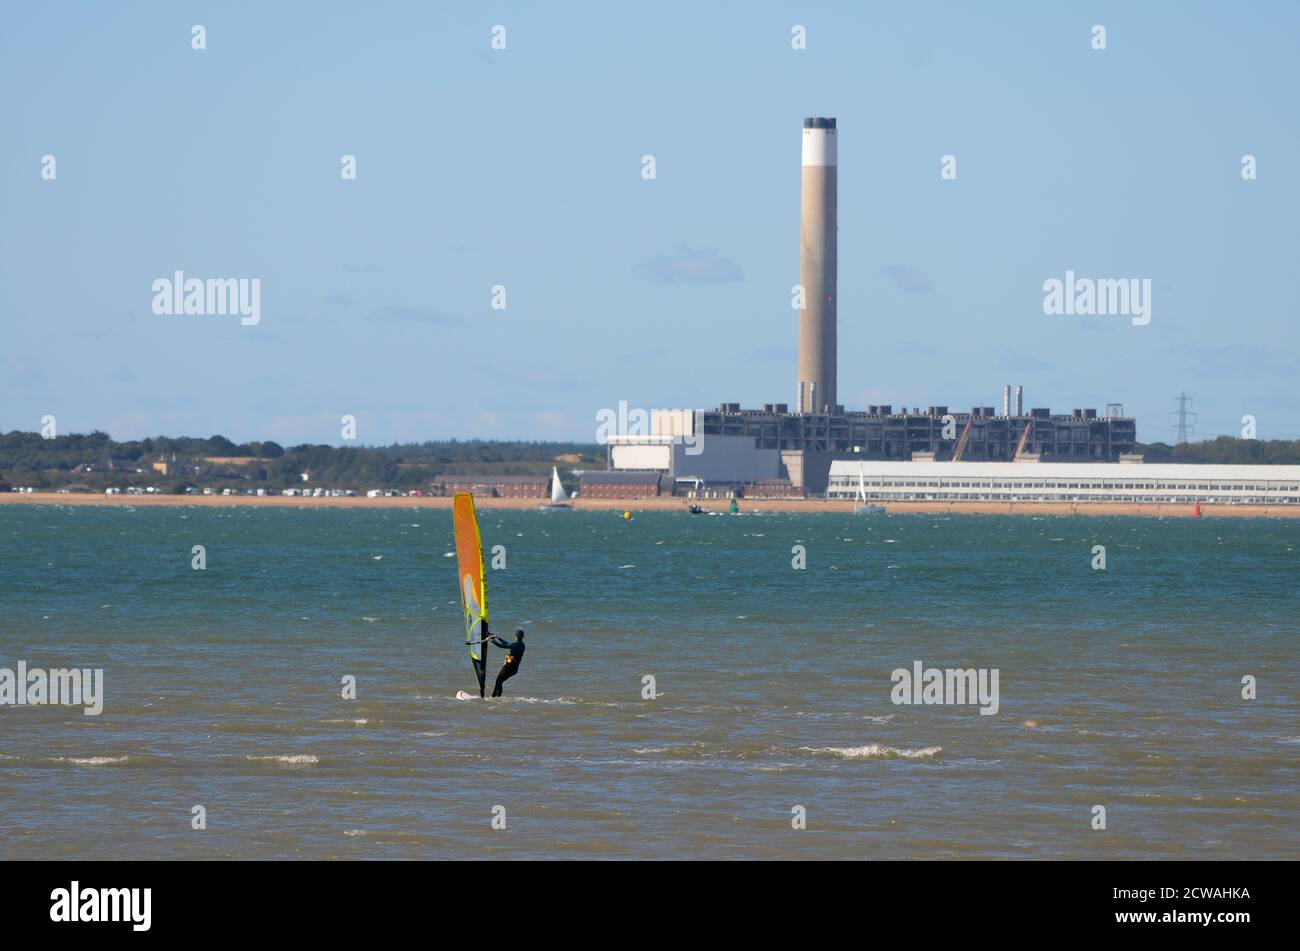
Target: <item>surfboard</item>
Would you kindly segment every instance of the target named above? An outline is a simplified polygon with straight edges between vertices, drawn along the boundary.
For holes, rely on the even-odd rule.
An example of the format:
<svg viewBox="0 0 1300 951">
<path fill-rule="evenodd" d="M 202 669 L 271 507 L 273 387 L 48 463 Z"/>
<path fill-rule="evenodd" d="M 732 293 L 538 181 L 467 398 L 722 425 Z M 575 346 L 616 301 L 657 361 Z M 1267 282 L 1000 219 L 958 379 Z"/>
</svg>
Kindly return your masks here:
<svg viewBox="0 0 1300 951">
<path fill-rule="evenodd" d="M 482 697 L 476 697 L 475 695 L 463 690 L 459 690 L 456 695 L 456 699 L 460 701 L 465 701 L 475 699 L 479 699 Z"/>
<path fill-rule="evenodd" d="M 464 639 L 469 649 L 469 658 L 479 686 L 479 698 L 484 696 L 486 675 L 488 643 L 482 640 L 482 628 L 488 621 L 488 608 L 485 567 L 482 552 L 481 537 L 473 497 L 470 493 L 456 493 L 453 500 L 453 518 L 459 589 L 464 613 Z M 465 699 L 461 695 L 472 696 L 461 690 L 456 698 Z"/>
</svg>

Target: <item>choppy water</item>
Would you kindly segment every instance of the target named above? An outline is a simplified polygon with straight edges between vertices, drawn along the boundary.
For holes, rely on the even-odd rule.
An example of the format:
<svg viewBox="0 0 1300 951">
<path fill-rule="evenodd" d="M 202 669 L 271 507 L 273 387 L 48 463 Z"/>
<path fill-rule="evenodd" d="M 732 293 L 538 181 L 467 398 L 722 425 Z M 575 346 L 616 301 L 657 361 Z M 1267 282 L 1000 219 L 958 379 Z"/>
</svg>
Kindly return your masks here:
<svg viewBox="0 0 1300 951">
<path fill-rule="evenodd" d="M 506 546 L 506 569 L 491 572 L 491 607 L 499 630 L 528 627 L 528 654 L 503 703 L 453 700 L 474 681 L 464 654 L 448 511 L 53 507 L 0 506 L 0 667 L 104 667 L 107 699 L 98 718 L 71 708 L 0 707 L 0 857 L 364 858 L 639 857 L 902 858 L 964 857 L 1300 858 L 1300 641 L 1300 526 L 1294 521 L 1067 517 L 779 515 L 698 518 L 683 514 L 482 512 L 485 544 Z M 928 666 L 998 668 L 1001 709 L 892 705 L 890 672 L 920 659 Z M 1107 546 L 1107 571 L 1091 570 L 1093 544 Z M 1258 677 L 1258 700 L 1242 701 L 1240 679 Z M 191 570 L 192 545 L 207 547 L 207 571 Z M 1093 805 L 1107 806 L 1107 830 L 1090 829 Z M 358 700 L 340 698 L 343 676 L 357 677 Z M 205 806 L 207 830 L 191 830 L 192 806 Z M 806 546 L 807 569 L 791 569 L 793 545 Z M 807 830 L 791 829 L 793 806 L 807 808 Z M 658 699 L 642 700 L 642 677 L 655 676 Z M 494 805 L 505 806 L 507 831 L 491 828 Z"/>
</svg>

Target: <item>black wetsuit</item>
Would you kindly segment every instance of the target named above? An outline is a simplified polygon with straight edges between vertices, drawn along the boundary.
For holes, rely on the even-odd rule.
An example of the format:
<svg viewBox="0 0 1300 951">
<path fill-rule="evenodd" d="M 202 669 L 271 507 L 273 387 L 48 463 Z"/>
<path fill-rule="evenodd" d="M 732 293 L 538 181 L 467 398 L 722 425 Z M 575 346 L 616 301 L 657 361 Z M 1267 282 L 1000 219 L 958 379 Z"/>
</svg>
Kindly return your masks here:
<svg viewBox="0 0 1300 951">
<path fill-rule="evenodd" d="M 495 698 L 502 696 L 502 686 L 504 682 L 518 673 L 519 665 L 525 652 L 525 646 L 522 640 L 517 640 L 512 643 L 504 641 L 500 636 L 494 636 L 492 642 L 495 646 L 509 651 L 496 680 L 494 690 L 491 696 Z"/>
</svg>

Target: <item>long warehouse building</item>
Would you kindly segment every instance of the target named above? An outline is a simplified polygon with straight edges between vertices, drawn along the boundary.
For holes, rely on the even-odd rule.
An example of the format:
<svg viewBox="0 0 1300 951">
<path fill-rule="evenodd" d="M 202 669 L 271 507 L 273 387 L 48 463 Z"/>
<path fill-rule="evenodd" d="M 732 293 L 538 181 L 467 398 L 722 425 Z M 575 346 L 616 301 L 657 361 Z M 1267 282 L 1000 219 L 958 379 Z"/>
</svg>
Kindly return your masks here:
<svg viewBox="0 0 1300 951">
<path fill-rule="evenodd" d="M 850 500 L 864 494 L 869 502 L 932 501 L 1188 503 L 1300 505 L 1300 466 L 1270 465 L 1130 464 L 1084 463 L 984 463 L 857 461 L 831 462 L 827 497 Z"/>
</svg>

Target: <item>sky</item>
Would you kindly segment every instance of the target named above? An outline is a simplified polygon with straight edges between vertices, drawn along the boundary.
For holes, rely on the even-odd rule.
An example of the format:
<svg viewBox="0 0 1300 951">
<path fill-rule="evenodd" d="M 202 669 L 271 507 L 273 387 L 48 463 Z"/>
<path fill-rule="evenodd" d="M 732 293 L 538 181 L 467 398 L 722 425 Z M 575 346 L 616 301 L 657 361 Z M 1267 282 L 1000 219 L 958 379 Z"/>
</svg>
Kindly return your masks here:
<svg viewBox="0 0 1300 951">
<path fill-rule="evenodd" d="M 357 441 L 370 445 L 458 437 L 594 440 L 602 408 L 704 408 L 795 401 L 801 125 L 807 115 L 839 120 L 839 397 L 848 406 L 998 406 L 1003 384 L 1023 384 L 1027 408 L 1125 407 L 1142 441 L 1171 440 L 1175 396 L 1192 396 L 1197 436 L 1236 435 L 1249 414 L 1260 438 L 1300 438 L 1295 385 L 1300 375 L 1300 110 L 1300 5 L 1288 3 L 430 3 L 7 3 L 0 15 L 0 430 L 36 430 L 52 414 L 61 433 L 103 430 L 122 440 L 164 434 L 343 445 L 341 417 L 355 417 Z M 260 321 L 154 313 L 154 282 L 180 270 L 188 277 L 260 280 Z M 1044 314 L 1044 281 L 1077 277 L 1151 281 L 1151 321 Z M 955 157 L 956 178 L 941 176 L 944 155 Z M 1254 156 L 1256 178 L 1242 178 L 1244 155 Z M 341 174 L 346 155 L 356 157 L 356 179 Z M 193 26 L 203 26 L 206 49 L 193 49 Z"/>
</svg>

